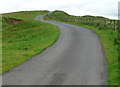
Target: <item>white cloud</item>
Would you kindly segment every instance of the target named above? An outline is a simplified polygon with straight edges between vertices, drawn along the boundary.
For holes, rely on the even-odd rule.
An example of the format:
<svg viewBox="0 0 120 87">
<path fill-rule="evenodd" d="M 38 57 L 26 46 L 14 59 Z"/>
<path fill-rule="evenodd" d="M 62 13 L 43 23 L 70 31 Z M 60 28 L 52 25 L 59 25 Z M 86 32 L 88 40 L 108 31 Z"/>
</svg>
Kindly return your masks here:
<svg viewBox="0 0 120 87">
<path fill-rule="evenodd" d="M 2 2 L 0 6 L 0 13 L 4 13 L 17 11 L 28 10 L 55 10 L 57 9 L 65 11 L 72 15 L 78 15 L 76 16 L 80 15 L 78 16 L 85 15 L 96 15 L 103 16 L 111 18 L 117 18 L 118 10 L 118 1 L 120 0 L 100 0 L 102 1 L 98 0 L 2 0 Z"/>
</svg>

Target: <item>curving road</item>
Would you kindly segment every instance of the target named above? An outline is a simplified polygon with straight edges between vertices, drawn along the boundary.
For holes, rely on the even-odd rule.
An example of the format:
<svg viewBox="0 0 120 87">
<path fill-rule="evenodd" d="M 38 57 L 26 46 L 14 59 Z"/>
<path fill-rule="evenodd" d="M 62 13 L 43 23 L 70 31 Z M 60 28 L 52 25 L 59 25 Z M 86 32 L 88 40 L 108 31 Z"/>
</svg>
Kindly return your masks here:
<svg viewBox="0 0 120 87">
<path fill-rule="evenodd" d="M 3 85 L 107 85 L 107 66 L 105 54 L 104 49 L 98 36 L 93 31 L 82 27 L 64 23 L 53 21 L 45 21 L 43 20 L 43 16 L 38 16 L 37 15 L 36 20 L 40 20 L 46 22 L 51 23 L 58 26 L 61 30 L 61 34 L 57 42 L 53 45 L 48 48 L 41 53 L 33 57 L 24 63 L 17 67 L 11 70 L 7 73 L 3 75 Z"/>
</svg>

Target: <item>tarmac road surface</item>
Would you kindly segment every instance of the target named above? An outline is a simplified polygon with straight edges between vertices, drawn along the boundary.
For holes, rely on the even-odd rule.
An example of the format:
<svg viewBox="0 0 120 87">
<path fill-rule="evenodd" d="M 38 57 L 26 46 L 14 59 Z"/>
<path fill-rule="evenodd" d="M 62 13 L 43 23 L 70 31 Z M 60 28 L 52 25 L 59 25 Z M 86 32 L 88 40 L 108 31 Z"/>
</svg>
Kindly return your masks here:
<svg viewBox="0 0 120 87">
<path fill-rule="evenodd" d="M 61 35 L 60 35 L 58 40 L 51 46 L 49 47 L 41 53 L 31 58 L 24 63 L 14 68 L 8 72 L 4 74 L 3 75 L 3 85 L 107 85 L 107 65 L 106 58 L 103 46 L 102 46 L 100 38 L 91 30 L 78 26 L 73 25 L 59 22 L 53 21 L 45 21 L 43 20 L 43 16 L 38 16 L 37 15 L 36 20 L 40 20 L 46 22 L 51 23 L 58 26 L 59 27 L 61 31 Z"/>
</svg>

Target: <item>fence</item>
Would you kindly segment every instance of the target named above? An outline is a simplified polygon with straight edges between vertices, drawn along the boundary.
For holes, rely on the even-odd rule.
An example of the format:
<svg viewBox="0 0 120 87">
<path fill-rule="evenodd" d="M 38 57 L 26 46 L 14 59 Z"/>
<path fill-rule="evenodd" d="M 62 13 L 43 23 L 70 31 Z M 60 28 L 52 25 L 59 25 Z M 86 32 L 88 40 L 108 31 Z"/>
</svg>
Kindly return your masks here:
<svg viewBox="0 0 120 87">
<path fill-rule="evenodd" d="M 82 24 L 95 26 L 99 26 L 99 29 L 109 29 L 113 30 L 118 31 L 118 20 L 111 20 L 103 17 L 95 16 L 97 17 L 91 16 L 77 16 L 79 17 L 71 16 L 61 16 L 63 17 L 59 16 L 54 16 L 48 15 L 47 17 L 50 19 L 63 21 L 66 22 L 73 22 L 77 24 Z"/>
</svg>

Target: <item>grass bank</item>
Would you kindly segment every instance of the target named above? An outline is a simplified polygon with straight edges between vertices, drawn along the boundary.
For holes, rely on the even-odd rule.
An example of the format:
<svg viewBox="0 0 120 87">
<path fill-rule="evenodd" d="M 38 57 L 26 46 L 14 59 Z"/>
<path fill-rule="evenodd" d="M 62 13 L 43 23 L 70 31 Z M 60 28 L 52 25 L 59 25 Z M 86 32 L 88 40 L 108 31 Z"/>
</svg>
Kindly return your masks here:
<svg viewBox="0 0 120 87">
<path fill-rule="evenodd" d="M 116 31 L 117 27 L 118 26 L 114 26 L 115 23 L 117 23 L 117 21 L 108 19 L 107 18 L 96 16 L 98 17 L 90 16 L 72 16 L 62 11 L 56 11 L 51 14 L 44 17 L 44 19 L 49 20 L 53 20 L 62 22 L 71 24 L 80 26 L 91 29 L 92 30 L 96 32 L 100 37 L 106 53 L 106 56 L 108 64 L 108 84 L 111 85 L 118 85 L 118 46 L 120 42 L 117 37 L 118 31 Z"/>
<path fill-rule="evenodd" d="M 28 59 L 37 54 L 41 52 L 45 49 L 51 45 L 58 39 L 60 32 L 59 28 L 58 27 L 51 24 L 38 21 L 34 20 L 36 16 L 41 15 L 48 13 L 48 11 L 23 11 L 21 12 L 17 12 L 13 13 L 3 14 L 2 27 L 2 73 L 4 73 L 8 71 L 14 67 L 19 65 L 24 62 Z M 12 19 L 18 19 L 23 20 L 15 24 L 13 24 L 9 22 L 7 22 L 11 20 Z"/>
</svg>

